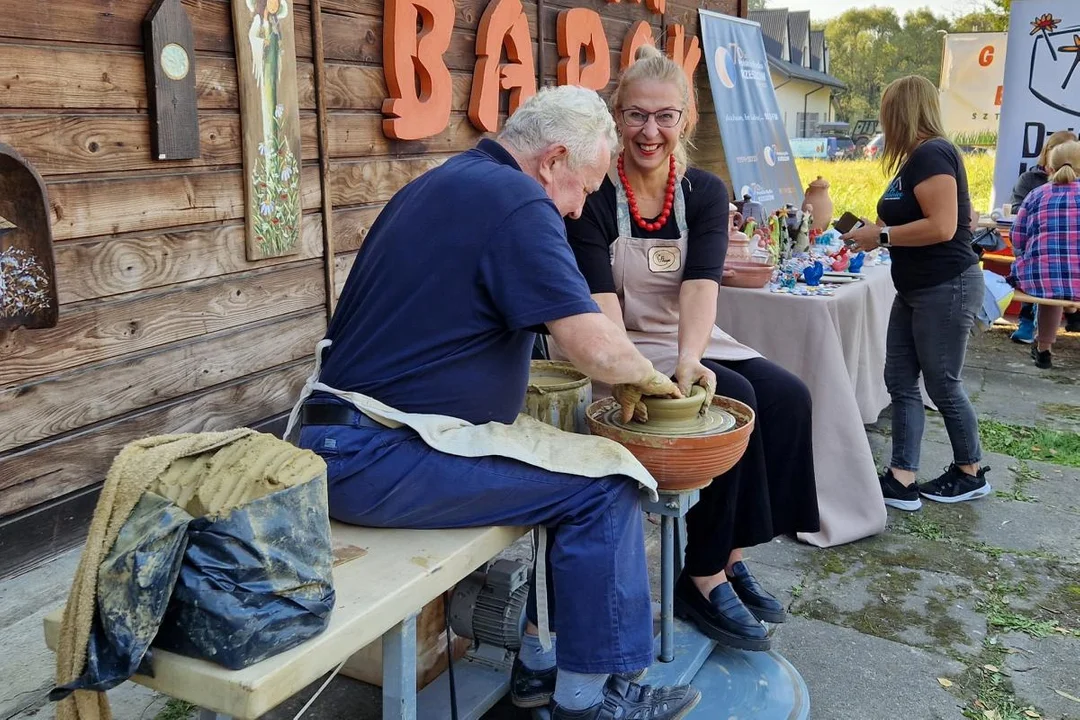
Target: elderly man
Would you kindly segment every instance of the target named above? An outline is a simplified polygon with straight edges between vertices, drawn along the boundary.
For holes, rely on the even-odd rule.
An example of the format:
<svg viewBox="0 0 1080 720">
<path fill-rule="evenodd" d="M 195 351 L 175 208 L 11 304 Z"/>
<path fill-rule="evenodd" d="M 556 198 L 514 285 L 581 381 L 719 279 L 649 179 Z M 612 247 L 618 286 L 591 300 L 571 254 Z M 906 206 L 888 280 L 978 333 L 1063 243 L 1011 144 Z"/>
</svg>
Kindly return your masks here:
<svg viewBox="0 0 1080 720">
<path fill-rule="evenodd" d="M 320 350 L 321 364 L 312 393 L 295 412 L 301 423 L 300 443 L 328 461 L 330 514 L 343 522 L 376 527 L 441 528 L 498 525 L 541 525 L 551 534 L 547 557 L 551 603 L 544 603 L 558 642 L 540 642 L 535 592 L 529 599 L 529 624 L 512 678 L 512 700 L 523 708 L 552 705 L 553 719 L 682 718 L 697 704 L 701 694 L 689 686 L 654 688 L 633 683 L 652 660 L 652 621 L 636 466 L 607 460 L 613 454 L 591 452 L 603 439 L 557 432 L 540 439 L 517 417 L 523 404 L 536 328 L 545 327 L 579 370 L 613 387 L 627 420 L 642 395 L 678 395 L 678 388 L 649 363 L 594 303 L 567 243 L 563 216 L 578 217 L 586 196 L 600 186 L 617 145 L 614 123 L 597 93 L 573 86 L 543 90 L 515 111 L 495 140 L 488 139 L 405 186 L 385 207 L 362 246 Z"/>
</svg>

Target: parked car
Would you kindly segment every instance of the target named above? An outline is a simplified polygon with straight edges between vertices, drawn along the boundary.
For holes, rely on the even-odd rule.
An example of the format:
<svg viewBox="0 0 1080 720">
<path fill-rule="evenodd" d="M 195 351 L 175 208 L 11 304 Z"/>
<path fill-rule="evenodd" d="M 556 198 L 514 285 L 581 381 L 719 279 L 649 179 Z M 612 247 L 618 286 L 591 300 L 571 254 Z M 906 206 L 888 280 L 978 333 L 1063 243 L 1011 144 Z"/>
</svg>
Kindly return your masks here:
<svg viewBox="0 0 1080 720">
<path fill-rule="evenodd" d="M 880 133 L 872 137 L 868 142 L 864 148 L 864 157 L 873 160 L 879 158 L 884 148 L 884 135 Z"/>
<path fill-rule="evenodd" d="M 876 119 L 864 119 L 856 122 L 852 130 L 852 138 L 855 143 L 861 150 L 873 137 L 880 132 L 880 122 Z"/>
<path fill-rule="evenodd" d="M 857 149 L 855 143 L 850 137 L 844 136 L 836 136 L 829 138 L 828 157 L 831 160 L 838 160 L 851 159 L 857 156 Z"/>
</svg>

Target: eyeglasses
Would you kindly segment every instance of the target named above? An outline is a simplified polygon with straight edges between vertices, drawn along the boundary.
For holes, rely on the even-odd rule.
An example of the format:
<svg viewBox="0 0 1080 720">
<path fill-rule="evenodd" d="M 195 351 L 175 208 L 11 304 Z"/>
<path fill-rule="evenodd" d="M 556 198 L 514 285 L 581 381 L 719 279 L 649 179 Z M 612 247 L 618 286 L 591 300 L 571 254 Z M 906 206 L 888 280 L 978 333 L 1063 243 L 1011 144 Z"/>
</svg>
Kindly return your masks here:
<svg viewBox="0 0 1080 720">
<path fill-rule="evenodd" d="M 626 108 L 621 111 L 621 116 L 624 124 L 629 127 L 643 127 L 651 116 L 655 119 L 657 126 L 664 128 L 671 128 L 677 126 L 683 115 L 683 110 L 672 108 L 667 108 L 652 112 L 647 112 L 638 108 Z"/>
</svg>

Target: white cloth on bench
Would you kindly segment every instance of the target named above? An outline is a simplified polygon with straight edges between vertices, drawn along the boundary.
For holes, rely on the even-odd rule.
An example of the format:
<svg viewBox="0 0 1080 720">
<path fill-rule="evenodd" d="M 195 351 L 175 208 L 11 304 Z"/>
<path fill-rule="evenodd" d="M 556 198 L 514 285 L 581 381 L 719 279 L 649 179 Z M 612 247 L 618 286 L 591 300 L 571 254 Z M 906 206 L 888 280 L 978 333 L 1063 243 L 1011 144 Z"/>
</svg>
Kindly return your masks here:
<svg viewBox="0 0 1080 720">
<path fill-rule="evenodd" d="M 325 338 L 316 345 L 314 370 L 306 382 L 290 415 L 284 437 L 289 440 L 298 420 L 303 403 L 317 390 L 347 401 L 370 418 L 390 428 L 407 426 L 416 431 L 428 447 L 452 455 L 466 457 L 502 456 L 549 471 L 599 479 L 611 475 L 624 475 L 636 481 L 648 491 L 653 502 L 658 500 L 657 483 L 645 467 L 622 445 L 602 437 L 568 433 L 521 413 L 512 425 L 494 422 L 476 425 L 459 418 L 441 415 L 402 412 L 364 394 L 338 390 L 319 381 L 323 351 L 333 343 Z M 541 526 L 536 568 L 538 626 L 542 643 L 546 649 L 551 647 L 547 611 L 546 584 L 546 531 Z"/>
</svg>

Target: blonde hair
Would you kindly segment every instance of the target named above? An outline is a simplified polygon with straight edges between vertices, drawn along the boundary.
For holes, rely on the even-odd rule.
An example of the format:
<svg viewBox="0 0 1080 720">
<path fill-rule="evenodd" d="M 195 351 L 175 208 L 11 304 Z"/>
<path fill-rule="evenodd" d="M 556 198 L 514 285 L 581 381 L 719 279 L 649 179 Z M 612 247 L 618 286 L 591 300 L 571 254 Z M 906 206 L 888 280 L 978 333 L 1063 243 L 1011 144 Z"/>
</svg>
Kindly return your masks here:
<svg viewBox="0 0 1080 720">
<path fill-rule="evenodd" d="M 621 104 L 623 95 L 632 84 L 642 81 L 654 81 L 674 84 L 683 96 L 683 117 L 685 121 L 684 127 L 674 152 L 678 175 L 683 175 L 689 163 L 689 148 L 692 148 L 692 136 L 697 123 L 696 100 L 691 86 L 682 67 L 661 53 L 654 45 L 646 43 L 637 49 L 634 61 L 620 76 L 610 102 L 613 113 L 621 120 Z"/>
<path fill-rule="evenodd" d="M 1066 130 L 1062 130 L 1051 134 L 1044 143 L 1042 150 L 1038 158 L 1038 166 L 1046 169 L 1050 167 L 1050 155 L 1053 150 L 1063 144 L 1078 140 L 1077 135 L 1070 131 Z"/>
<path fill-rule="evenodd" d="M 1075 182 L 1080 178 L 1080 142 L 1070 141 L 1056 147 L 1050 154 L 1049 162 L 1054 171 L 1050 179 L 1055 185 L 1063 185 Z"/>
<path fill-rule="evenodd" d="M 880 118 L 884 139 L 883 161 L 888 174 L 895 174 L 903 165 L 915 149 L 925 140 L 946 137 L 942 121 L 937 88 L 923 76 L 912 75 L 897 79 L 887 86 L 882 96 Z"/>
</svg>

